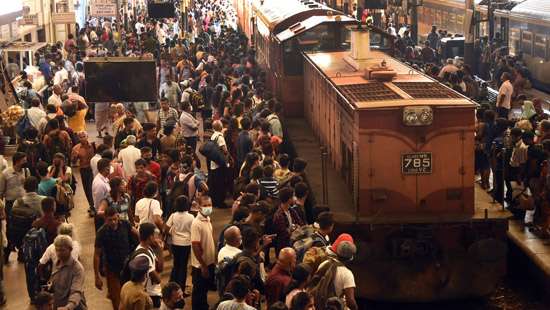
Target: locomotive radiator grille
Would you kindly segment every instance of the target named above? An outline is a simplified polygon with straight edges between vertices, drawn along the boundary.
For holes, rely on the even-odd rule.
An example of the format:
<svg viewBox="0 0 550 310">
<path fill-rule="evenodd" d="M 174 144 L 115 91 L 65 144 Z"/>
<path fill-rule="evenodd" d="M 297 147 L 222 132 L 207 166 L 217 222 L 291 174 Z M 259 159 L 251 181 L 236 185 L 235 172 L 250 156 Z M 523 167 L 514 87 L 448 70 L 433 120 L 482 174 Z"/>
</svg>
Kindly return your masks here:
<svg viewBox="0 0 550 310">
<path fill-rule="evenodd" d="M 399 95 L 382 83 L 375 82 L 373 83 L 341 85 L 339 86 L 342 92 L 350 101 L 355 102 L 383 101 L 390 100 L 403 99 Z"/>
<path fill-rule="evenodd" d="M 439 83 L 431 82 L 394 82 L 393 84 L 408 94 L 413 98 L 418 99 L 460 99 L 464 97 Z"/>
</svg>

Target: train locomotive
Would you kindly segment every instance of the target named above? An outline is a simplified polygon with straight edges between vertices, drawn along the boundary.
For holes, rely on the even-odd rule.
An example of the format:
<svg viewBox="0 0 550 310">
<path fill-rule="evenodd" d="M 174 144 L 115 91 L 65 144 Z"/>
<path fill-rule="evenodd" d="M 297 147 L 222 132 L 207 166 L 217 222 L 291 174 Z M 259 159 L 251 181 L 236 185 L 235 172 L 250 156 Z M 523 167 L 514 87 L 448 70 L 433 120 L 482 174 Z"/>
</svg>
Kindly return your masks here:
<svg viewBox="0 0 550 310">
<path fill-rule="evenodd" d="M 357 277 L 357 295 L 371 299 L 395 301 L 427 301 L 482 296 L 491 293 L 506 270 L 506 235 L 509 215 L 484 192 L 474 187 L 474 116 L 476 104 L 458 93 L 379 51 L 369 51 L 369 30 L 353 30 L 351 52 L 305 53 L 304 83 L 305 87 L 304 109 L 306 118 L 323 145 L 327 146 L 331 162 L 341 173 L 348 185 L 355 204 L 350 209 L 340 206 L 331 210 L 337 214 L 338 229 L 352 233 L 358 239 L 360 252 L 354 261 L 353 268 Z"/>
</svg>

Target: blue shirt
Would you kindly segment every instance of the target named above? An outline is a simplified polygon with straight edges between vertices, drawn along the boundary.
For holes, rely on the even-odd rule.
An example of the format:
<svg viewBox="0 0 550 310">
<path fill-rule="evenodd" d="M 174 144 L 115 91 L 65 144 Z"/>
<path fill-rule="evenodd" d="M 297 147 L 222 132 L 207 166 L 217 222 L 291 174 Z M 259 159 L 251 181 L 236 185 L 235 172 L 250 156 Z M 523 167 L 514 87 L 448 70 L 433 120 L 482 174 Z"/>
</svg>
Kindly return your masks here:
<svg viewBox="0 0 550 310">
<path fill-rule="evenodd" d="M 54 197 L 54 190 L 56 186 L 57 179 L 55 178 L 51 178 L 47 180 L 42 180 L 39 184 L 37 193 L 40 195 Z"/>
</svg>

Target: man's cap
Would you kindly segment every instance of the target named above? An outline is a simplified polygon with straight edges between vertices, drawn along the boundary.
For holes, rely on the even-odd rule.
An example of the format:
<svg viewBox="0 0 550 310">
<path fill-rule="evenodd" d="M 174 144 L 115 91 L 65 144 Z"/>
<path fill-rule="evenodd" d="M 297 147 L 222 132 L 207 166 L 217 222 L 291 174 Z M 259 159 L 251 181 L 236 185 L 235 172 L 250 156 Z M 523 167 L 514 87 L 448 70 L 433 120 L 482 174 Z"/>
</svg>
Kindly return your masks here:
<svg viewBox="0 0 550 310">
<path fill-rule="evenodd" d="M 352 236 L 345 233 L 338 236 L 338 237 L 332 245 L 331 250 L 336 253 L 339 258 L 347 259 L 351 259 L 356 254 L 357 250 Z"/>
<path fill-rule="evenodd" d="M 139 255 L 131 260 L 128 265 L 131 271 L 137 272 L 141 272 L 149 270 L 149 262 L 148 258 L 143 255 Z"/>
</svg>

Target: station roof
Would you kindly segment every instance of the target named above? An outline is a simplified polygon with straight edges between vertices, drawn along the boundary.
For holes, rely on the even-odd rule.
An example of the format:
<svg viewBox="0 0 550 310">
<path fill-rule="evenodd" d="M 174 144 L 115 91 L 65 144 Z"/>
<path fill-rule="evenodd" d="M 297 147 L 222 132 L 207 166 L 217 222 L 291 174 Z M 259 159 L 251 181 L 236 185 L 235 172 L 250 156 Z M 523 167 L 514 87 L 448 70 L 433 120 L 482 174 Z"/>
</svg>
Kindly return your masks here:
<svg viewBox="0 0 550 310">
<path fill-rule="evenodd" d="M 550 0 L 527 0 L 523 2 L 516 5 L 511 11 L 512 15 L 519 17 L 548 21 L 550 22 Z"/>
<path fill-rule="evenodd" d="M 333 23 L 331 22 L 347 23 L 351 24 L 356 22 L 355 19 L 345 15 L 326 15 L 322 16 L 312 16 L 287 28 L 276 35 L 277 41 L 283 42 L 316 27 L 317 26 L 324 23 Z"/>
<path fill-rule="evenodd" d="M 276 34 L 296 23 L 304 20 L 312 16 L 326 16 L 331 14 L 336 15 L 342 14 L 342 13 L 320 3 L 309 0 L 257 0 L 253 2 L 253 9 L 256 15 L 268 28 L 270 32 Z"/>
</svg>

